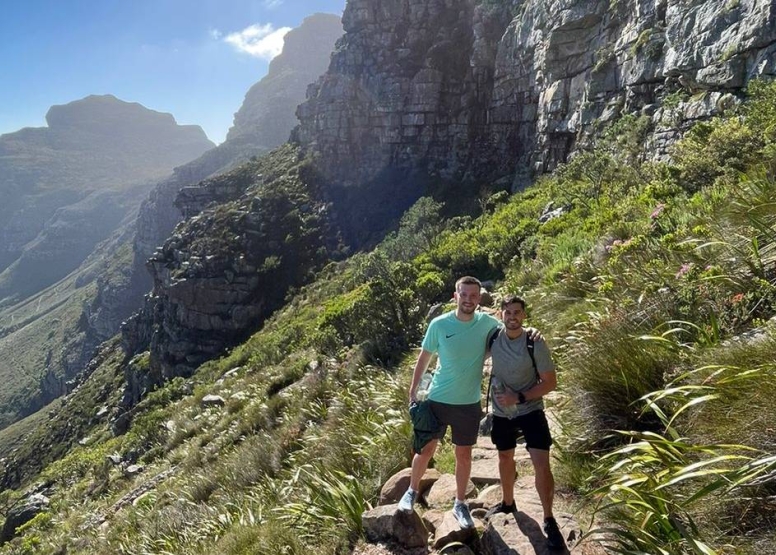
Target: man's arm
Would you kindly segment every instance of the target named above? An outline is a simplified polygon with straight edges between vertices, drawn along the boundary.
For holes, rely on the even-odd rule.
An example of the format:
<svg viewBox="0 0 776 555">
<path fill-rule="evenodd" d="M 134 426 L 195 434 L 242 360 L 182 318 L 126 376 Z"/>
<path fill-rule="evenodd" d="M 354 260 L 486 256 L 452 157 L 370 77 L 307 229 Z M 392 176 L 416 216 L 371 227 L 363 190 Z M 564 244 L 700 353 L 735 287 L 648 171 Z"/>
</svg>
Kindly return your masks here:
<svg viewBox="0 0 776 555">
<path fill-rule="evenodd" d="M 553 369 L 549 371 L 539 373 L 540 382 L 535 385 L 523 393 L 527 402 L 528 401 L 540 398 L 555 390 L 557 385 L 557 378 L 556 373 Z"/>
<path fill-rule="evenodd" d="M 434 354 L 422 348 L 415 365 L 412 381 L 409 390 L 409 400 L 410 404 L 416 402 L 416 390 L 423 374 L 427 369 L 433 355 Z"/>
<path fill-rule="evenodd" d="M 546 395 L 555 389 L 557 385 L 557 378 L 554 370 L 539 373 L 540 382 L 529 389 L 522 392 L 526 401 L 538 399 Z M 519 398 L 518 393 L 508 388 L 502 393 L 495 395 L 496 400 L 500 406 L 509 406 L 518 404 Z"/>
</svg>

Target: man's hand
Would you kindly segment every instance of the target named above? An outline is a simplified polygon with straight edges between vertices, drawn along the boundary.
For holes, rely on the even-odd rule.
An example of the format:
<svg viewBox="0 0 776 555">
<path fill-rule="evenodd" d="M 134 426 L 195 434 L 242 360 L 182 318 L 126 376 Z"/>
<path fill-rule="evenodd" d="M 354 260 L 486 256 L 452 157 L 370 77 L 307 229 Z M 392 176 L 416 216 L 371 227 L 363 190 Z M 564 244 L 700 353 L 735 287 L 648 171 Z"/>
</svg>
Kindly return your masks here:
<svg viewBox="0 0 776 555">
<path fill-rule="evenodd" d="M 497 393 L 494 395 L 495 399 L 499 406 L 503 407 L 507 407 L 512 406 L 518 404 L 518 397 L 517 393 L 510 390 L 508 390 L 501 393 Z"/>
<path fill-rule="evenodd" d="M 544 339 L 543 335 L 542 334 L 538 329 L 530 327 L 525 328 L 525 330 L 528 335 L 534 342 L 537 341 L 543 341 Z"/>
</svg>

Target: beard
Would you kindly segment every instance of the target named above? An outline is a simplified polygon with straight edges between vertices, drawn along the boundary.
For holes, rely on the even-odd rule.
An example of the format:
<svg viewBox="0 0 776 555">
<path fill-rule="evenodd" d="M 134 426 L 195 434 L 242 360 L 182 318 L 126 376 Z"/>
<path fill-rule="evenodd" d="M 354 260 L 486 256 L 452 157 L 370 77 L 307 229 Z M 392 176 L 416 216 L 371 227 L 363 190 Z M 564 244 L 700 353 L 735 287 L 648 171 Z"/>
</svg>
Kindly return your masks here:
<svg viewBox="0 0 776 555">
<path fill-rule="evenodd" d="M 476 305 L 472 305 L 471 307 L 468 307 L 461 305 L 457 307 L 461 312 L 468 315 L 469 314 L 473 314 L 476 309 Z"/>
</svg>

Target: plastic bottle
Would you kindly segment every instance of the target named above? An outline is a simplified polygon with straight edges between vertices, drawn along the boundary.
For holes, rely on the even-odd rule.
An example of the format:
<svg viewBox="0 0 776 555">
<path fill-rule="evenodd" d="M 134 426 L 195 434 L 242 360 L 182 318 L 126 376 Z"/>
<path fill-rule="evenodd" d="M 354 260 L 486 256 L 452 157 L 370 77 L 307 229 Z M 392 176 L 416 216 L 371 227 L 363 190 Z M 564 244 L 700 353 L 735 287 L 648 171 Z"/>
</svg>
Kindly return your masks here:
<svg viewBox="0 0 776 555">
<path fill-rule="evenodd" d="M 418 401 L 422 401 L 426 400 L 428 395 L 428 391 L 430 387 L 433 375 L 429 372 L 425 372 L 422 377 L 417 389 L 416 393 L 416 397 Z"/>
</svg>

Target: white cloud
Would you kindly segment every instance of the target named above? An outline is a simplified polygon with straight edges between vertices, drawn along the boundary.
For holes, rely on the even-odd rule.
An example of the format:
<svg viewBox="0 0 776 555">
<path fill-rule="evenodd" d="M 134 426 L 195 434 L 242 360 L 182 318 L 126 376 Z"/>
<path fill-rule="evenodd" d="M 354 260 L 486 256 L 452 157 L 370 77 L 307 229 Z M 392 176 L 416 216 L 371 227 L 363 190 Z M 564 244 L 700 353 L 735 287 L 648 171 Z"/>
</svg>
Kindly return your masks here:
<svg viewBox="0 0 776 555">
<path fill-rule="evenodd" d="M 285 34 L 292 29 L 289 27 L 283 27 L 275 30 L 272 24 L 264 24 L 266 25 L 255 24 L 246 28 L 241 31 L 229 34 L 222 40 L 235 46 L 238 50 L 249 54 L 255 57 L 271 60 L 281 53 L 283 47 Z"/>
<path fill-rule="evenodd" d="M 264 0 L 263 4 L 266 9 L 270 9 L 270 10 L 278 7 L 284 3 L 284 0 Z"/>
</svg>

